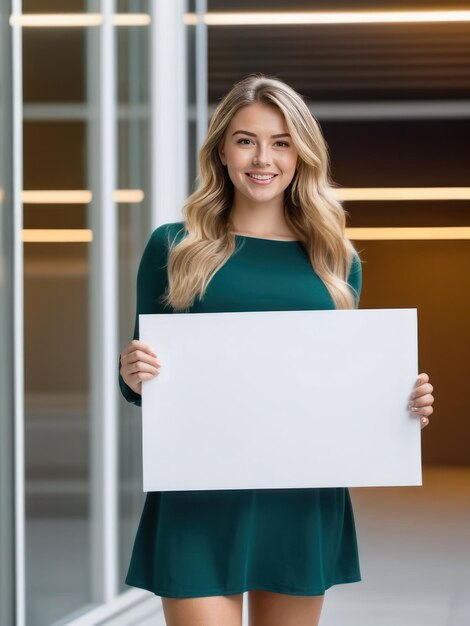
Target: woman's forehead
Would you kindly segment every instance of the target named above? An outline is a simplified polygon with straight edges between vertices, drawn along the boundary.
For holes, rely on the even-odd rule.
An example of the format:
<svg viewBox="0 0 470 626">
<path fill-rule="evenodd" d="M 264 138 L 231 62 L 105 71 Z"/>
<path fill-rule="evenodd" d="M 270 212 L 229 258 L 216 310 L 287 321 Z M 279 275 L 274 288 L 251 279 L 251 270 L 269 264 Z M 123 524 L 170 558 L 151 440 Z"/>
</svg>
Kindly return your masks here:
<svg viewBox="0 0 470 626">
<path fill-rule="evenodd" d="M 248 105 L 239 110 L 232 118 L 229 127 L 232 132 L 238 130 L 248 130 L 252 132 L 266 134 L 272 132 L 273 133 L 288 132 L 287 125 L 283 114 L 276 107 L 259 103 Z"/>
</svg>

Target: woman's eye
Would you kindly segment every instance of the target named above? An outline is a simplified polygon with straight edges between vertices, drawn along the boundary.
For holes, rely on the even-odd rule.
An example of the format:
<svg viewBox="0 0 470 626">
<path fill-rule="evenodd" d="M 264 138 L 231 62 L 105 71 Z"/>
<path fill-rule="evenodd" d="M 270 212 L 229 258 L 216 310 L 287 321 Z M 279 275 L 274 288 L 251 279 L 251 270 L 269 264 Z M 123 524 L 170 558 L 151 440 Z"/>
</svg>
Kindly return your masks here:
<svg viewBox="0 0 470 626">
<path fill-rule="evenodd" d="M 246 139 L 248 138 L 238 139 L 237 143 L 240 144 L 245 141 L 249 142 L 252 140 Z M 289 147 L 290 144 L 286 142 L 282 141 L 278 141 L 277 144 L 281 144 L 286 147 Z"/>
</svg>

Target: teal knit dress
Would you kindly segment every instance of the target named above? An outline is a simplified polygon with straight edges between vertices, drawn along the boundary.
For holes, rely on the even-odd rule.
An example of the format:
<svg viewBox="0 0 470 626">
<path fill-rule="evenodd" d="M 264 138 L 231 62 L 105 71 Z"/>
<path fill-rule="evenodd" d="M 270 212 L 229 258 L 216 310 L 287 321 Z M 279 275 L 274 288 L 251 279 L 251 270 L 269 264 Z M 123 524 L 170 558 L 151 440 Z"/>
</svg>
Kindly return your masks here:
<svg viewBox="0 0 470 626">
<path fill-rule="evenodd" d="M 159 596 L 176 598 L 236 594 L 256 589 L 295 595 L 321 595 L 332 585 L 361 581 L 361 577 L 353 510 L 348 488 L 251 489 L 148 492 L 137 531 L 125 584 L 148 590 Z M 213 277 L 202 301 L 196 300 L 190 313 L 335 309 L 334 304 L 324 284 L 313 270 L 306 252 L 299 241 L 283 241 L 236 235 L 237 250 Z M 134 338 L 139 339 L 138 314 L 173 313 L 158 301 L 167 284 L 166 263 L 169 243 L 186 235 L 183 221 L 161 225 L 153 232 L 143 253 L 137 276 L 137 307 Z M 362 283 L 361 262 L 355 254 L 348 281 L 355 293 L 357 307 Z M 127 385 L 119 374 L 120 389 L 126 400 L 141 407 L 141 397 Z"/>
</svg>

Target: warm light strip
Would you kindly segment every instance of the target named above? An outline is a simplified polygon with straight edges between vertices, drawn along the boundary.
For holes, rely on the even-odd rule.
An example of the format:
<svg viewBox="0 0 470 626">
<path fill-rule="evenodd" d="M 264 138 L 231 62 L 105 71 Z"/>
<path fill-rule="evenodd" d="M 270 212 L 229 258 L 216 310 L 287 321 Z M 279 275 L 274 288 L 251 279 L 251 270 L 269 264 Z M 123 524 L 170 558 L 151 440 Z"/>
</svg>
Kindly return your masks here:
<svg viewBox="0 0 470 626">
<path fill-rule="evenodd" d="M 137 189 L 118 189 L 113 194 L 113 198 L 115 202 L 120 203 L 139 203 L 143 201 L 144 197 L 144 191 Z"/>
<path fill-rule="evenodd" d="M 92 192 L 88 190 L 25 190 L 22 194 L 22 200 L 24 204 L 89 204 L 92 200 Z M 144 192 L 139 189 L 117 189 L 113 195 L 113 201 L 120 203 L 139 203 L 143 201 L 144 197 Z"/>
<path fill-rule="evenodd" d="M 371 228 L 346 228 L 346 235 L 353 240 L 436 240 L 459 239 L 470 239 L 470 227 L 391 227 Z M 87 229 L 23 229 L 23 242 L 53 243 L 62 242 L 91 242 L 93 238 L 92 230 Z"/>
<path fill-rule="evenodd" d="M 4 195 L 4 190 L 0 188 L 0 203 L 3 202 L 4 197 L 5 193 Z"/>
<path fill-rule="evenodd" d="M 140 14 L 137 13 L 133 14 L 124 13 L 122 14 L 115 14 L 112 18 L 112 22 L 114 26 L 148 26 L 151 21 L 150 15 L 142 13 Z"/>
<path fill-rule="evenodd" d="M 22 193 L 22 200 L 24 204 L 89 204 L 92 200 L 92 195 L 91 191 L 85 190 L 24 190 Z"/>
<path fill-rule="evenodd" d="M 208 12 L 202 16 L 202 20 L 208 25 L 213 26 L 232 25 L 265 25 L 312 24 L 387 23 L 446 22 L 463 22 L 470 21 L 470 11 L 447 10 L 423 11 L 345 11 L 325 12 L 321 11 L 293 12 Z M 188 12 L 185 16 L 185 25 L 197 25 L 197 14 Z"/>
<path fill-rule="evenodd" d="M 470 239 L 470 227 L 385 227 L 379 228 L 370 227 L 366 228 L 346 228 L 346 234 L 352 240 L 436 240 L 459 239 Z"/>
<path fill-rule="evenodd" d="M 418 187 L 404 188 L 398 187 L 396 188 L 335 188 L 334 192 L 339 200 L 354 201 L 388 201 L 392 200 L 399 201 L 410 200 L 408 201 L 423 200 L 470 200 L 470 187 Z"/>
<path fill-rule="evenodd" d="M 432 10 L 428 11 L 346 11 L 324 12 L 319 11 L 299 12 L 208 12 L 199 18 L 206 24 L 211 26 L 236 25 L 281 25 L 371 23 L 410 23 L 443 22 L 465 22 L 470 21 L 470 11 L 446 10 Z M 9 21 L 11 26 L 32 27 L 78 27 L 101 26 L 103 19 L 102 13 L 31 14 L 12 14 Z M 113 15 L 112 21 L 114 26 L 146 26 L 150 24 L 150 15 L 143 13 L 122 13 Z M 196 25 L 198 17 L 196 13 L 185 13 L 184 20 L 185 25 Z"/>
<path fill-rule="evenodd" d="M 32 27 L 87 27 L 100 26 L 103 22 L 103 16 L 99 13 L 74 13 L 56 14 L 49 13 L 45 14 L 12 14 L 9 21 L 11 26 Z M 114 26 L 146 26 L 150 24 L 150 15 L 142 13 L 123 13 L 112 15 L 112 22 Z"/>
<path fill-rule="evenodd" d="M 60 243 L 87 243 L 93 241 L 93 232 L 89 229 L 23 229 L 22 234 L 22 241 L 26 243 Z"/>
<path fill-rule="evenodd" d="M 412 188 L 335 188 L 334 192 L 338 199 L 344 201 L 396 201 L 437 200 L 470 200 L 470 187 L 422 187 Z M 88 190 L 30 190 L 23 191 L 22 198 L 24 204 L 89 204 L 92 200 L 92 193 Z M 113 198 L 116 203 L 141 203 L 145 197 L 143 191 L 138 189 L 119 189 L 114 192 Z"/>
</svg>

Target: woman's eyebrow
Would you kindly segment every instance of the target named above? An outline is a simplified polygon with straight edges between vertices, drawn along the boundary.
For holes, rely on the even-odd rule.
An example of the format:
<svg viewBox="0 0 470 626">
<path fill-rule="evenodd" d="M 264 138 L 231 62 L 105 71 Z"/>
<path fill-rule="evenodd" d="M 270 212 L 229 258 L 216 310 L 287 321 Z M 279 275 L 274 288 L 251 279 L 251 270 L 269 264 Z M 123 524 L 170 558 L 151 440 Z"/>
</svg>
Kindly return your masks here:
<svg viewBox="0 0 470 626">
<path fill-rule="evenodd" d="M 246 134 L 250 136 L 256 137 L 258 136 L 254 133 L 248 131 L 242 130 L 237 130 L 231 135 L 233 136 L 237 134 Z M 280 134 L 274 134 L 270 136 L 273 138 L 287 137 L 291 137 L 292 136 L 288 133 L 282 133 Z"/>
</svg>

